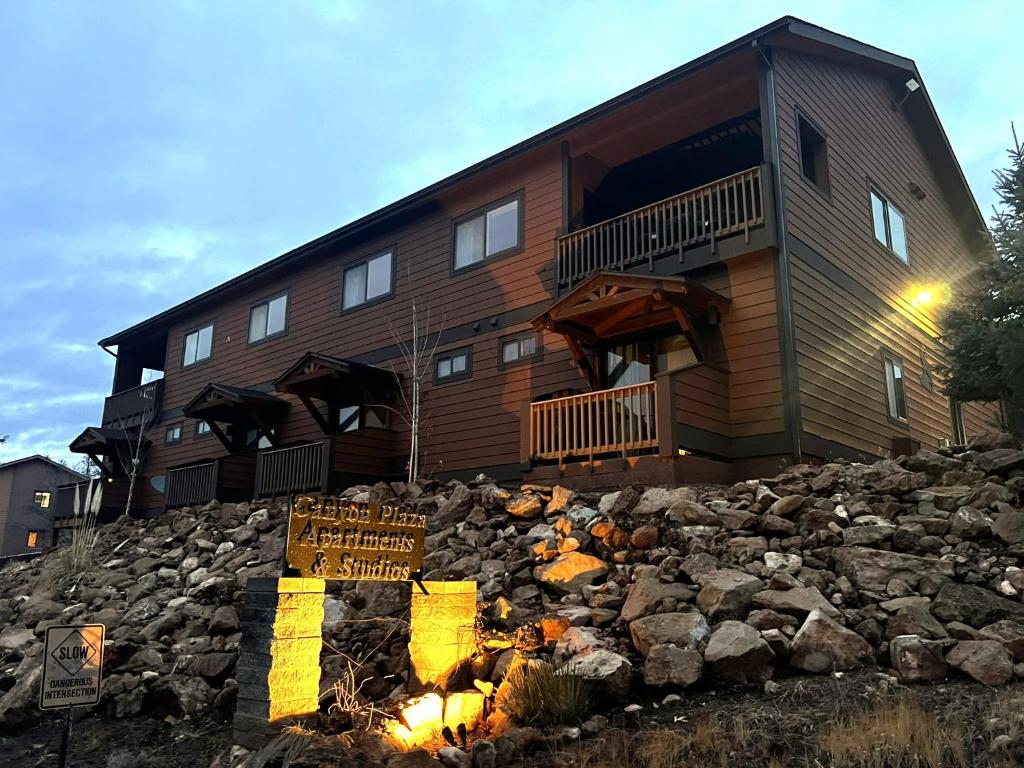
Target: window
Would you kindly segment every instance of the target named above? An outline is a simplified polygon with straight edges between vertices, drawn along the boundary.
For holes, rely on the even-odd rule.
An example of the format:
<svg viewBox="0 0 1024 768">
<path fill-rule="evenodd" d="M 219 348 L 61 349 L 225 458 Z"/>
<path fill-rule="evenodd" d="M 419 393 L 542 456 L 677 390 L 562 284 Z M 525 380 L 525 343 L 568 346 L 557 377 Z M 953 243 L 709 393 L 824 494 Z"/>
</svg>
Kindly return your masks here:
<svg viewBox="0 0 1024 768">
<path fill-rule="evenodd" d="M 826 139 L 822 131 L 818 129 L 803 115 L 798 112 L 797 119 L 799 144 L 801 160 L 801 169 L 804 177 L 820 190 L 827 195 L 829 191 L 829 186 Z"/>
<path fill-rule="evenodd" d="M 537 334 L 531 332 L 512 337 L 506 337 L 499 342 L 499 364 L 503 366 L 525 360 L 540 358 L 541 349 Z"/>
<path fill-rule="evenodd" d="M 680 333 L 653 339 L 616 345 L 607 349 L 605 354 L 607 387 L 611 388 L 653 381 L 657 374 L 676 369 L 695 363 L 697 359 L 685 336 Z"/>
<path fill-rule="evenodd" d="M 467 347 L 448 352 L 437 356 L 435 366 L 435 381 L 440 382 L 471 376 L 471 348 Z"/>
<path fill-rule="evenodd" d="M 962 402 L 950 399 L 950 407 L 953 442 L 956 445 L 964 445 L 966 442 L 966 435 L 963 415 Z"/>
<path fill-rule="evenodd" d="M 889 353 L 883 352 L 883 359 L 885 375 L 888 414 L 891 419 L 903 422 L 907 421 L 907 406 L 903 365 L 902 361 Z"/>
<path fill-rule="evenodd" d="M 29 531 L 27 535 L 27 548 L 37 548 L 41 546 L 40 541 L 40 531 Z"/>
<path fill-rule="evenodd" d="M 873 188 L 870 193 L 874 235 L 877 241 L 890 250 L 905 263 L 909 264 L 904 217 L 903 213 L 877 191 Z"/>
<path fill-rule="evenodd" d="M 45 509 L 49 508 L 51 495 L 49 492 L 44 492 L 36 491 L 34 494 L 34 503 L 41 508 Z"/>
<path fill-rule="evenodd" d="M 182 366 L 186 367 L 210 358 L 212 354 L 213 326 L 212 322 L 185 335 Z"/>
<path fill-rule="evenodd" d="M 209 423 L 204 420 L 200 420 L 196 422 L 196 428 L 195 433 L 196 437 L 202 437 L 211 434 L 211 429 Z"/>
<path fill-rule="evenodd" d="M 340 432 L 350 432 L 365 428 L 388 428 L 387 411 L 366 405 L 350 405 L 339 408 L 338 426 Z"/>
<path fill-rule="evenodd" d="M 393 249 L 372 256 L 364 261 L 346 268 L 343 274 L 342 310 L 347 310 L 390 295 L 392 291 L 393 257 L 394 253 Z"/>
<path fill-rule="evenodd" d="M 248 342 L 251 344 L 284 334 L 286 330 L 287 316 L 288 294 L 284 293 L 268 300 L 257 303 L 251 307 L 250 316 Z"/>
<path fill-rule="evenodd" d="M 165 434 L 165 444 L 172 444 L 181 442 L 182 436 L 182 427 L 180 423 L 167 428 Z"/>
<path fill-rule="evenodd" d="M 245 447 L 250 449 L 254 447 L 261 450 L 271 448 L 273 444 L 272 439 L 274 435 L 274 429 L 270 430 L 269 434 L 264 434 L 259 428 L 253 428 L 246 431 L 244 437 Z"/>
<path fill-rule="evenodd" d="M 521 246 L 520 197 L 494 205 L 455 224 L 455 238 L 454 269 L 458 270 L 517 249 Z"/>
</svg>

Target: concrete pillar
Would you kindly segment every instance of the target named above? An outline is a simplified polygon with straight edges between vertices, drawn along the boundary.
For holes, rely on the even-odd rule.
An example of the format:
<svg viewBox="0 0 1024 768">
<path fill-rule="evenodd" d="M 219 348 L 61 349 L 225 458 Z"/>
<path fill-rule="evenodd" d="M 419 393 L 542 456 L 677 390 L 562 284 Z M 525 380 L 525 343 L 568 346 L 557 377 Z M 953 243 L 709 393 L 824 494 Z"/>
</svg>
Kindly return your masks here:
<svg viewBox="0 0 1024 768">
<path fill-rule="evenodd" d="M 409 646 L 411 667 L 410 686 L 413 690 L 431 688 L 449 689 L 448 680 L 461 666 L 472 658 L 476 645 L 476 581 L 456 582 L 423 582 L 428 594 L 424 595 L 418 587 L 413 586 L 411 606 L 411 628 Z"/>
<path fill-rule="evenodd" d="M 290 722 L 316 712 L 318 707 L 325 581 L 313 578 L 253 578 L 248 581 L 242 617 L 242 631 L 237 668 L 239 692 L 234 721 L 234 743 L 253 749 L 261 747 Z"/>
</svg>

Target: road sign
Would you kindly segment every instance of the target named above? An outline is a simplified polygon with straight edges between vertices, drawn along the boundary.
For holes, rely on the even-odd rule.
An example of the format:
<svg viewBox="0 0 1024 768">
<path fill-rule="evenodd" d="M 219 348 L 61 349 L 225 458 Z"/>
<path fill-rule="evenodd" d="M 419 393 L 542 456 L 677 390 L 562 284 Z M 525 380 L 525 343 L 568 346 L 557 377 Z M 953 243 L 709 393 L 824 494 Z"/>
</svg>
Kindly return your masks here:
<svg viewBox="0 0 1024 768">
<path fill-rule="evenodd" d="M 99 703 L 105 626 L 101 624 L 52 626 L 47 628 L 39 705 L 41 709 L 54 709 Z"/>
</svg>

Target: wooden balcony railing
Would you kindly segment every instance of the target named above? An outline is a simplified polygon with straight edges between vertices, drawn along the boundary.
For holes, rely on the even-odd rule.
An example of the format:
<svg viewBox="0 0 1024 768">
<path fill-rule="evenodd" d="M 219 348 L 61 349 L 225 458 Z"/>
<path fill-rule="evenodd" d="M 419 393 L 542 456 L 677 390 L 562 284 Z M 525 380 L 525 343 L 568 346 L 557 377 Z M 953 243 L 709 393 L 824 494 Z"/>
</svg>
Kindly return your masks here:
<svg viewBox="0 0 1024 768">
<path fill-rule="evenodd" d="M 174 508 L 204 504 L 216 498 L 218 467 L 216 460 L 204 463 L 168 470 L 166 474 L 165 489 L 165 504 L 167 508 Z"/>
<path fill-rule="evenodd" d="M 140 425 L 144 421 L 150 424 L 160 411 L 165 380 L 159 379 L 118 393 L 106 398 L 103 411 L 102 426 L 106 428 L 125 429 Z"/>
<path fill-rule="evenodd" d="M 676 253 L 682 262 L 685 249 L 709 242 L 713 250 L 717 239 L 742 232 L 749 243 L 749 230 L 765 223 L 765 210 L 762 186 L 762 166 L 758 166 L 561 237 L 557 241 L 557 278 L 559 286 L 571 286 L 590 274 L 600 270 L 625 270 L 646 262 L 652 270 L 656 258 Z"/>
<path fill-rule="evenodd" d="M 530 456 L 541 459 L 593 458 L 603 454 L 618 454 L 623 456 L 658 449 L 657 406 L 656 382 L 646 383 L 530 403 Z"/>
<path fill-rule="evenodd" d="M 292 447 L 261 451 L 257 454 L 256 465 L 255 498 L 273 497 L 303 491 L 322 489 L 327 471 L 325 461 L 328 455 L 325 442 L 317 442 Z"/>
</svg>

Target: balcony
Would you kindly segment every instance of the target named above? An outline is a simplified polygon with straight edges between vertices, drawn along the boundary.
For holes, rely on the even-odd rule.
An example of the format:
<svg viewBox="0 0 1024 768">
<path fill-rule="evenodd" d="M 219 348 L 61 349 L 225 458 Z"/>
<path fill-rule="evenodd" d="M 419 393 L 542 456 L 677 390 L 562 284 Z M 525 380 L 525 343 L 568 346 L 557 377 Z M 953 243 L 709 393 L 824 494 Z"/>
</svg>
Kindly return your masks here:
<svg viewBox="0 0 1024 768">
<path fill-rule="evenodd" d="M 328 440 L 284 448 L 261 451 L 257 454 L 255 474 L 255 498 L 271 498 L 297 492 L 323 489 L 329 474 L 328 462 L 331 454 Z"/>
<path fill-rule="evenodd" d="M 126 429 L 141 425 L 144 421 L 148 425 L 160 412 L 164 387 L 164 379 L 159 379 L 118 393 L 106 398 L 103 411 L 102 428 Z"/>
<path fill-rule="evenodd" d="M 217 461 L 209 461 L 189 466 L 169 469 L 166 475 L 165 504 L 167 508 L 174 508 L 204 504 L 216 498 L 218 485 L 218 470 L 219 466 Z"/>
<path fill-rule="evenodd" d="M 749 243 L 751 230 L 764 225 L 767 219 L 763 183 L 767 166 L 763 164 L 560 237 L 557 242 L 557 280 L 559 288 L 570 288 L 592 273 L 604 270 L 625 271 L 645 264 L 653 272 L 656 259 L 676 255 L 681 265 L 686 250 L 703 245 L 714 251 L 720 240 L 739 234 Z"/>
</svg>

